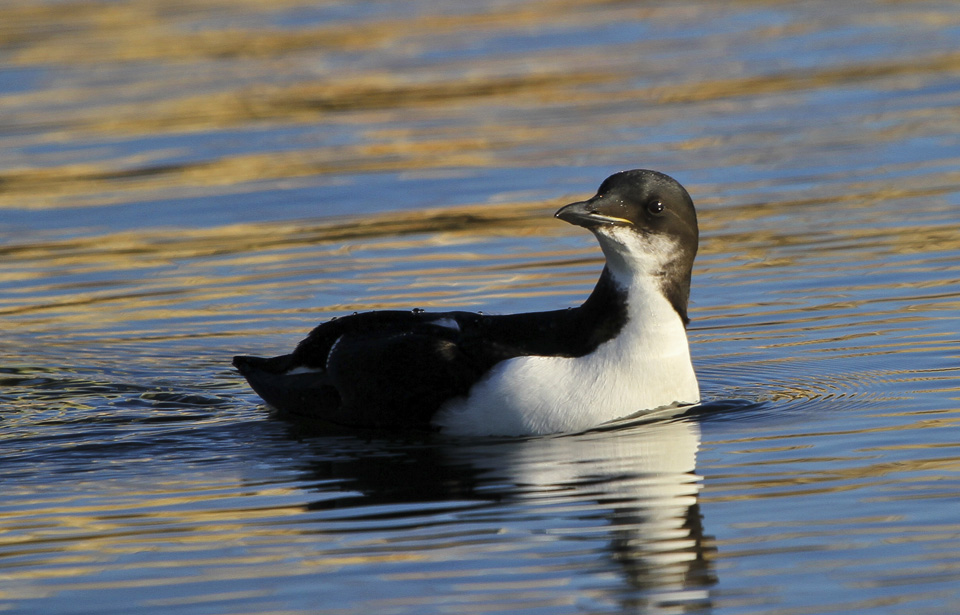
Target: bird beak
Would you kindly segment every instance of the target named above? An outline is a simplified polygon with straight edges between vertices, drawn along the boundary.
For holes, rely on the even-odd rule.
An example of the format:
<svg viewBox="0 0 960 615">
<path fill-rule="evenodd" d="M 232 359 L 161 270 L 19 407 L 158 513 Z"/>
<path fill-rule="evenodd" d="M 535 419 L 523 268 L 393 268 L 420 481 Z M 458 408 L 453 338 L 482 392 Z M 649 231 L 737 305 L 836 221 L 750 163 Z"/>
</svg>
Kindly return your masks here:
<svg viewBox="0 0 960 615">
<path fill-rule="evenodd" d="M 602 196 L 596 196 L 586 201 L 576 202 L 565 206 L 556 212 L 555 217 L 569 223 L 588 228 L 592 228 L 604 225 L 633 225 L 630 220 L 604 213 L 604 209 L 608 209 L 611 204 L 606 202 Z"/>
</svg>

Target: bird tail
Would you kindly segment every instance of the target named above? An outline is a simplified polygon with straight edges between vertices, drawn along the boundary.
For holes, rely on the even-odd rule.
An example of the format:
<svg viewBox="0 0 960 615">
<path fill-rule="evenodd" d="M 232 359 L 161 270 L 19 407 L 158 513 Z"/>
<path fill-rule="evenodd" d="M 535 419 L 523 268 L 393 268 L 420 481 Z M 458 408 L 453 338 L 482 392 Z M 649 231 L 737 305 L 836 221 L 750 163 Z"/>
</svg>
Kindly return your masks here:
<svg viewBox="0 0 960 615">
<path fill-rule="evenodd" d="M 335 388 L 329 384 L 325 371 L 293 367 L 292 355 L 283 355 L 278 357 L 268 358 L 249 356 L 235 356 L 232 363 L 244 377 L 253 389 L 267 404 L 280 412 L 303 416 L 322 418 L 336 412 L 340 405 L 340 398 Z"/>
</svg>

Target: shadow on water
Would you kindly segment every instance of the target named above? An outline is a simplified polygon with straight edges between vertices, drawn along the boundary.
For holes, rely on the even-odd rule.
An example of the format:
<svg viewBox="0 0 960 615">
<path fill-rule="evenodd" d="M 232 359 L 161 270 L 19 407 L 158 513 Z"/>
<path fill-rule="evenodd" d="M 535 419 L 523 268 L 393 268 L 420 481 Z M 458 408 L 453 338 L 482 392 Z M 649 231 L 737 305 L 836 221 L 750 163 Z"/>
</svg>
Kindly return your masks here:
<svg viewBox="0 0 960 615">
<path fill-rule="evenodd" d="M 184 459 L 209 460 L 217 446 L 229 440 L 232 422 L 243 421 L 239 397 L 230 392 L 231 384 L 228 379 L 187 383 L 115 368 L 110 370 L 19 366 L 0 368 L 0 415 L 5 431 L 0 440 L 7 477 L 31 484 L 56 484 L 52 477 L 63 474 L 82 474 L 100 470 L 105 464 L 121 469 L 126 462 Z"/>
</svg>

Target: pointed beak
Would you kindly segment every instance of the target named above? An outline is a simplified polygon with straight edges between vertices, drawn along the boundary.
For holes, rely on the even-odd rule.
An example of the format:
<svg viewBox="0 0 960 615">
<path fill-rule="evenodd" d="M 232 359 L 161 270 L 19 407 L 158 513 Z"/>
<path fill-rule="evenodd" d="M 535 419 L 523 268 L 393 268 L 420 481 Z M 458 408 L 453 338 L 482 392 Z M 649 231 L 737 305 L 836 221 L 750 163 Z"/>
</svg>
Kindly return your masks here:
<svg viewBox="0 0 960 615">
<path fill-rule="evenodd" d="M 604 203 L 602 197 L 595 197 L 590 200 L 572 203 L 563 207 L 555 213 L 555 217 L 569 223 L 588 228 L 593 228 L 604 225 L 632 225 L 631 221 L 626 219 L 601 213 Z"/>
</svg>

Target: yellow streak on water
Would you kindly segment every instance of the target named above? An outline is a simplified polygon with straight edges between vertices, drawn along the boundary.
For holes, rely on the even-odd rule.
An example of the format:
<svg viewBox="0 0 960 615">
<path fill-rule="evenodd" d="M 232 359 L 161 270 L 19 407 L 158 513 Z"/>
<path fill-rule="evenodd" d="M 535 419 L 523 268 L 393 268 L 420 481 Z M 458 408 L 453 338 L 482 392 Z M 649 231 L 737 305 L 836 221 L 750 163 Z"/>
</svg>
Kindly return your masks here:
<svg viewBox="0 0 960 615">
<path fill-rule="evenodd" d="M 817 33 L 827 26 L 813 10 L 779 24 L 683 41 L 640 37 L 634 43 L 570 45 L 520 54 L 489 52 L 482 58 L 429 59 L 437 38 L 473 42 L 540 29 L 562 36 L 576 27 L 647 23 L 680 30 L 708 19 L 797 4 L 744 1 L 647 6 L 621 2 L 556 0 L 490 4 L 465 14 L 413 14 L 293 28 L 247 27 L 243 19 L 324 6 L 292 0 L 191 1 L 4 5 L 0 36 L 7 66 L 37 71 L 50 81 L 23 92 L 0 93 L 4 119 L 2 146 L 48 150 L 24 161 L 5 159 L 0 167 L 0 211 L 59 210 L 337 182 L 342 175 L 396 170 L 425 176 L 449 170 L 595 164 L 673 151 L 692 157 L 726 152 L 719 164 L 735 167 L 769 159 L 790 161 L 793 149 L 880 148 L 915 138 L 940 138 L 960 132 L 960 110 L 951 92 L 923 86 L 960 75 L 960 52 L 950 51 L 756 72 L 732 51 L 766 40 Z M 926 352 L 955 359 L 955 335 L 920 331 L 923 321 L 959 312 L 960 222 L 951 198 L 960 186 L 960 158 L 890 163 L 871 172 L 825 171 L 797 193 L 783 190 L 771 181 L 688 185 L 702 211 L 703 243 L 696 274 L 722 276 L 744 293 L 713 311 L 694 306 L 694 337 L 701 357 L 722 341 L 748 340 L 754 350 L 777 350 L 757 361 L 728 356 L 738 369 L 764 374 L 763 400 L 898 401 L 901 412 L 862 410 L 860 419 L 890 418 L 883 424 L 718 438 L 711 445 L 732 450 L 722 462 L 714 459 L 702 503 L 708 505 L 849 492 L 869 484 L 881 492 L 860 502 L 949 497 L 910 490 L 924 480 L 945 480 L 960 471 L 954 444 L 933 438 L 959 428 L 956 380 L 947 369 L 928 372 L 897 366 L 834 374 L 818 369 L 797 375 L 797 361 L 894 355 L 906 363 Z M 549 218 L 560 202 L 536 194 L 497 202 L 341 219 L 320 218 L 182 229 L 147 225 L 139 231 L 81 230 L 79 238 L 5 236 L 0 281 L 14 284 L 0 298 L 0 313 L 14 334 L 55 354 L 67 346 L 119 349 L 121 343 L 237 335 L 237 325 L 262 335 L 297 333 L 323 316 L 364 309 L 471 305 L 497 299 L 554 296 L 570 305 L 585 296 L 601 259 L 593 243 L 558 248 L 560 236 L 579 232 Z M 512 557 L 524 541 L 477 544 L 450 537 L 441 549 L 390 548 L 376 536 L 354 537 L 348 553 L 304 520 L 304 493 L 298 488 L 253 485 L 220 474 L 208 480 L 171 479 L 144 485 L 75 483 L 82 497 L 9 489 L 18 506 L 0 514 L 0 547 L 29 563 L 4 569 L 6 601 L 72 591 L 199 585 L 195 595 L 157 597 L 137 604 L 162 607 L 263 598 L 258 589 L 220 592 L 210 581 L 306 578 L 350 566 L 417 561 L 446 565 L 450 558 L 496 551 Z M 853 117 L 857 130 L 807 124 L 798 144 L 781 125 L 625 145 L 606 145 L 604 136 L 631 130 L 643 135 L 682 116 L 750 117 L 754 110 L 784 104 L 783 123 L 798 99 L 852 86 L 899 95 L 901 104 Z M 909 514 L 861 517 L 840 510 L 828 523 L 742 520 L 743 527 L 767 529 L 753 537 L 721 540 L 722 560 L 805 550 L 782 541 L 813 537 L 840 554 L 854 538 L 924 543 L 932 553 L 957 537 L 953 523 L 914 523 Z M 571 583 L 575 570 L 546 581 L 486 584 L 475 573 L 445 570 L 401 572 L 380 579 L 402 582 L 462 578 L 451 606 L 570 605 L 572 594 L 553 591 Z M 185 137 L 234 131 L 315 127 L 343 129 L 349 136 L 329 144 L 322 130 L 282 151 L 245 151 L 196 159 L 188 146 L 167 145 L 130 154 L 118 145 L 144 137 Z M 850 29 L 907 21 L 936 31 L 960 24 L 956 10 L 912 7 L 902 14 L 852 9 L 842 15 Z M 814 267 L 849 284 L 827 300 L 782 288 L 775 297 L 755 290 Z M 593 498 L 571 499 L 559 489 L 554 498 L 532 494 L 552 514 L 596 512 Z M 887 203 L 924 202 L 922 222 L 890 226 Z M 511 237 L 529 238 L 530 252 L 491 254 L 478 248 Z M 80 399 L 60 400 L 50 414 L 113 412 Z M 889 443 L 824 454 L 820 444 L 866 437 Z M 891 573 L 940 560 L 915 555 L 881 562 Z M 940 410 L 910 410 L 916 392 L 942 395 Z M 373 601 L 369 606 L 425 605 L 433 596 Z M 892 261 L 912 278 L 870 277 Z M 713 328 L 713 322 L 762 309 L 762 317 Z M 539 574 L 547 565 L 533 557 L 513 572 Z M 165 576 L 155 571 L 204 566 L 202 574 Z M 240 555 L 196 557 L 225 545 L 236 546 Z M 850 330 L 850 313 L 872 323 L 873 331 Z M 343 292 L 334 301 L 313 301 L 334 284 Z M 23 344 L 3 339 L 0 347 L 19 359 Z M 35 375 L 58 378 L 70 371 L 46 366 Z M 127 579 L 128 555 L 146 572 Z M 863 609 L 910 598 L 849 603 Z M 98 143 L 80 155 L 57 147 Z M 347 71 L 343 58 L 351 53 L 363 60 Z M 258 300 L 276 297 L 289 299 L 267 308 Z M 142 368 L 168 360 L 153 352 Z M 889 439 L 919 433 L 909 445 Z M 747 203 L 724 190 L 750 193 Z M 782 568 L 754 571 L 760 576 L 782 573 Z M 135 558 L 154 549 L 166 557 Z M 815 328 L 818 340 L 797 335 Z"/>
<path fill-rule="evenodd" d="M 186 32 L 177 28 L 177 19 L 188 17 L 195 19 L 205 11 L 214 16 L 221 12 L 246 14 L 269 13 L 306 4 L 297 0 L 285 0 L 268 3 L 252 0 L 227 3 L 210 0 L 191 4 L 188 11 L 171 4 L 136 0 L 118 5 L 102 5 L 80 2 L 48 6 L 10 7 L 5 15 L 9 28 L 0 41 L 21 43 L 21 50 L 16 57 L 23 62 L 54 62 L 59 63 L 92 62 L 104 59 L 132 60 L 246 56 L 253 57 L 283 55 L 302 49 L 325 47 L 355 50 L 381 47 L 405 38 L 450 36 L 489 31 L 501 31 L 543 25 L 545 16 L 555 23 L 602 23 L 619 19 L 636 20 L 671 13 L 671 8 L 632 7 L 595 0 L 589 1 L 549 0 L 497 7 L 496 12 L 456 14 L 420 14 L 413 17 L 396 17 L 357 24 L 341 24 L 304 30 L 280 30 L 261 32 L 227 29 Z M 38 21 L 56 22 L 67 13 L 77 30 L 57 45 L 29 44 L 35 41 L 18 36 L 26 24 Z M 89 46 L 91 39 L 102 44 Z"/>
<path fill-rule="evenodd" d="M 436 63 L 416 62 L 405 72 L 365 67 L 347 74 L 318 64 L 305 71 L 292 57 L 301 50 L 324 56 L 325 50 L 375 49 L 415 58 L 423 43 L 439 36 L 484 36 L 492 32 L 651 20 L 682 23 L 700 18 L 704 7 L 635 7 L 618 3 L 547 1 L 485 7 L 478 12 L 442 15 L 419 14 L 353 24 L 261 31 L 233 27 L 190 29 L 183 24 L 240 11 L 269 13 L 301 3 L 225 5 L 216 1 L 191 4 L 191 8 L 140 1 L 106 5 L 82 3 L 6 7 L 0 39 L 15 47 L 14 61 L 25 66 L 69 63 L 104 63 L 115 68 L 136 61 L 169 62 L 174 68 L 142 80 L 126 76 L 115 83 L 56 87 L 0 97 L 10 125 L 47 127 L 43 140 L 66 141 L 92 136 L 177 133 L 269 122 L 310 124 L 334 117 L 343 125 L 356 124 L 365 142 L 170 164 L 150 162 L 165 152 L 103 158 L 95 162 L 5 168 L 0 174 L 0 208 L 44 208 L 115 203 L 165 196 L 196 194 L 203 189 L 241 190 L 244 183 L 369 171 L 486 167 L 502 162 L 505 154 L 524 144 L 553 144 L 556 149 L 570 149 L 599 128 L 656 123 L 667 103 L 705 102 L 748 110 L 751 96 L 822 89 L 861 80 L 885 80 L 891 89 L 910 87 L 930 76 L 960 73 L 960 53 L 933 54 L 900 62 L 866 61 L 762 75 L 744 75 L 741 66 L 723 66 L 708 78 L 666 57 L 652 65 L 635 60 L 657 50 L 657 42 L 565 48 L 516 57 L 492 55 L 480 63 L 455 59 Z M 861 131 L 860 143 L 887 142 L 917 127 L 917 120 L 946 132 L 958 122 L 956 109 L 939 107 L 897 111 L 875 119 L 880 127 Z M 509 107 L 604 109 L 602 125 L 559 122 L 539 127 L 526 119 L 515 122 L 483 121 L 485 104 Z M 364 125 L 431 116 L 463 118 L 463 123 L 417 131 L 361 129 Z M 760 27 L 715 44 L 736 45 L 740 40 L 782 36 L 782 29 Z M 715 138 L 689 138 L 666 147 L 697 152 L 722 144 Z M 913 18 L 947 26 L 957 19 L 952 13 L 927 11 Z M 815 30 L 820 24 L 810 16 L 811 23 L 791 23 L 792 31 Z M 632 82 L 657 77 L 655 86 L 635 87 Z M 913 115 L 915 123 L 883 121 Z M 216 80 L 217 71 L 237 78 Z M 853 22 L 884 17 L 853 16 Z M 269 59 L 286 58 L 279 66 Z M 728 135 L 727 142 L 745 137 Z M 175 70 L 178 62 L 190 70 Z"/>
</svg>

